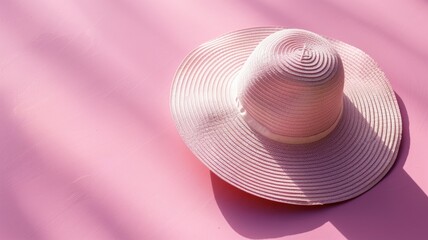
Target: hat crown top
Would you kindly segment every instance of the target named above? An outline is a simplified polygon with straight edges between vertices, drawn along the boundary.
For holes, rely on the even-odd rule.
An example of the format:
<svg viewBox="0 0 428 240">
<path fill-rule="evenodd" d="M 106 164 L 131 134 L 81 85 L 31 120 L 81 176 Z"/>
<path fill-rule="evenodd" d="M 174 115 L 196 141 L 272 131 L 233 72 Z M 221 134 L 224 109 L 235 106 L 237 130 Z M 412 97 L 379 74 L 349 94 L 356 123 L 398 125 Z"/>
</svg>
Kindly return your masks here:
<svg viewBox="0 0 428 240">
<path fill-rule="evenodd" d="M 290 143 L 307 143 L 321 139 L 333 130 L 340 118 L 342 110 L 344 78 L 344 72 L 342 62 L 339 55 L 329 41 L 318 35 L 309 31 L 294 29 L 287 29 L 273 33 L 262 41 L 258 45 L 247 60 L 237 77 L 237 99 L 245 120 L 255 130 L 265 136 L 275 140 Z"/>
</svg>

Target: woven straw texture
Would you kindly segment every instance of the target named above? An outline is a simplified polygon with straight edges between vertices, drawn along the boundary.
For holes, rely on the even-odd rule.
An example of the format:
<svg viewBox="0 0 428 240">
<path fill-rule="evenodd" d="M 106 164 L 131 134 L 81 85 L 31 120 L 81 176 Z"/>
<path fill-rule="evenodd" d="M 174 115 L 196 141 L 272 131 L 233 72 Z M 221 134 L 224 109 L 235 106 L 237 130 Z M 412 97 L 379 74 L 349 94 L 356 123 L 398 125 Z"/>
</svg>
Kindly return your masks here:
<svg viewBox="0 0 428 240">
<path fill-rule="evenodd" d="M 302 144 L 290 144 L 272 140 L 251 128 L 237 103 L 237 81 L 247 60 L 261 41 L 270 35 L 282 29 L 267 27 L 246 29 L 230 33 L 202 45 L 190 53 L 177 70 L 171 91 L 171 111 L 179 132 L 189 148 L 208 168 L 225 181 L 247 192 L 270 200 L 299 205 L 314 205 L 338 202 L 353 198 L 367 191 L 382 179 L 392 166 L 396 158 L 401 138 L 401 119 L 397 102 L 393 91 L 384 74 L 367 54 L 357 48 L 336 40 L 328 40 L 340 56 L 345 76 L 343 90 L 343 106 L 341 117 L 333 131 L 319 141 Z M 304 48 L 296 58 L 305 59 Z M 289 128 L 291 132 L 295 129 L 298 134 L 298 128 Z"/>
</svg>

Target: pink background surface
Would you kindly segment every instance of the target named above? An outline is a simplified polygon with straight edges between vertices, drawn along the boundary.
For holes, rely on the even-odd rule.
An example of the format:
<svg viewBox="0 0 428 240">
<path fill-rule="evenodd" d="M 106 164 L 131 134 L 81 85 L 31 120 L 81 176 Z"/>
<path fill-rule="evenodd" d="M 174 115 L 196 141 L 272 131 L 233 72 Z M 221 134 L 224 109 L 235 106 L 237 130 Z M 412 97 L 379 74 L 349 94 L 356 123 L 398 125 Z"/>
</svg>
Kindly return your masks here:
<svg viewBox="0 0 428 240">
<path fill-rule="evenodd" d="M 271 1 L 178 1 L 96 0 L 52 1 L 0 0 L 0 239 L 262 239 L 267 238 L 310 239 L 425 239 L 428 235 L 428 164 L 427 160 L 428 122 L 428 31 L 425 25 L 428 21 L 428 2 L 423 0 L 375 1 Z M 397 163 L 383 181 L 367 193 L 354 200 L 325 207 L 297 207 L 266 201 L 237 190 L 215 176 L 191 154 L 179 137 L 169 112 L 169 92 L 175 70 L 187 53 L 199 45 L 215 37 L 241 28 L 271 25 L 306 29 L 347 42 L 364 50 L 376 60 L 389 78 L 398 96 L 404 122 L 404 136 Z"/>
</svg>

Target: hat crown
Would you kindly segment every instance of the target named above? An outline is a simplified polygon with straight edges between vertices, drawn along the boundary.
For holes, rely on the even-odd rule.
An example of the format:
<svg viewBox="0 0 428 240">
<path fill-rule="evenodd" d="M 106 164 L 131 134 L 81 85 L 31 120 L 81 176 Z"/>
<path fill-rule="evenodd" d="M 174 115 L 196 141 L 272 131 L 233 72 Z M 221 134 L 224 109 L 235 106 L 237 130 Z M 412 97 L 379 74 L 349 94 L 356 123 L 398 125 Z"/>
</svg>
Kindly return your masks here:
<svg viewBox="0 0 428 240">
<path fill-rule="evenodd" d="M 259 43 L 245 63 L 237 78 L 237 100 L 242 114 L 249 125 L 255 130 L 265 136 L 278 141 L 289 143 L 307 143 L 321 139 L 333 130 L 340 118 L 342 110 L 344 78 L 344 72 L 342 62 L 339 55 L 329 41 L 318 35 L 309 31 L 294 29 L 285 29 L 272 34 Z"/>
</svg>

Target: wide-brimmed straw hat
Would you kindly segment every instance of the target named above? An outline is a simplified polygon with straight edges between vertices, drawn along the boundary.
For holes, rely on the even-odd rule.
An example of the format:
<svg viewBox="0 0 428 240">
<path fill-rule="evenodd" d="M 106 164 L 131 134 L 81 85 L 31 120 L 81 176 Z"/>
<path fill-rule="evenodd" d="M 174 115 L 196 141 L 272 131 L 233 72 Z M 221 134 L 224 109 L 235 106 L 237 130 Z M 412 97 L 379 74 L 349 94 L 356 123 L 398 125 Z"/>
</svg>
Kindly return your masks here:
<svg viewBox="0 0 428 240">
<path fill-rule="evenodd" d="M 178 131 L 191 151 L 213 172 L 227 182 L 247 192 L 266 199 L 292 204 L 309 205 L 333 203 L 353 198 L 367 191 L 383 178 L 395 161 L 401 140 L 402 126 L 399 108 L 393 91 L 386 77 L 373 60 L 361 50 L 340 41 L 327 38 L 305 30 L 265 27 L 240 30 L 225 35 L 201 45 L 189 54 L 177 70 L 171 92 L 171 109 Z"/>
</svg>

